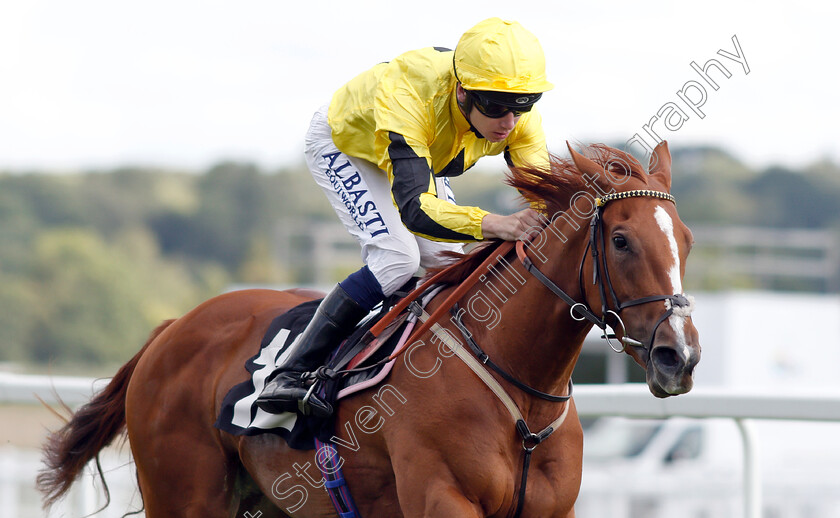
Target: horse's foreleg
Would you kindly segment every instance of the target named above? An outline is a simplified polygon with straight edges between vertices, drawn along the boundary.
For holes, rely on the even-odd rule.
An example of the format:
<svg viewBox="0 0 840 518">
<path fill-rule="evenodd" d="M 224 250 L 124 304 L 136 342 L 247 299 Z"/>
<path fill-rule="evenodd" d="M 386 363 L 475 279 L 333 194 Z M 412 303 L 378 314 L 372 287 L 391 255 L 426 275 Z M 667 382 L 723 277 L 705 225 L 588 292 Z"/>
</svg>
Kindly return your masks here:
<svg viewBox="0 0 840 518">
<path fill-rule="evenodd" d="M 481 518 L 485 516 L 480 506 L 470 501 L 454 487 L 445 488 L 427 489 L 421 492 L 415 489 L 415 493 L 421 493 L 422 501 L 401 503 L 403 513 L 406 518 L 428 518 L 448 516 L 463 518 Z"/>
<path fill-rule="evenodd" d="M 427 518 L 449 516 L 464 518 L 482 518 L 486 515 L 479 504 L 468 499 L 453 481 L 441 476 L 448 471 L 444 465 L 439 468 L 427 472 L 417 469 L 402 473 L 397 476 L 397 491 L 400 507 L 405 518 Z"/>
<path fill-rule="evenodd" d="M 479 505 L 470 501 L 454 487 L 448 488 L 439 488 L 433 492 L 430 491 L 425 500 L 425 508 L 422 515 L 417 514 L 426 518 L 446 516 L 453 516 L 473 518 L 479 518 L 485 516 L 483 511 Z M 412 515 L 406 513 L 407 517 Z"/>
</svg>

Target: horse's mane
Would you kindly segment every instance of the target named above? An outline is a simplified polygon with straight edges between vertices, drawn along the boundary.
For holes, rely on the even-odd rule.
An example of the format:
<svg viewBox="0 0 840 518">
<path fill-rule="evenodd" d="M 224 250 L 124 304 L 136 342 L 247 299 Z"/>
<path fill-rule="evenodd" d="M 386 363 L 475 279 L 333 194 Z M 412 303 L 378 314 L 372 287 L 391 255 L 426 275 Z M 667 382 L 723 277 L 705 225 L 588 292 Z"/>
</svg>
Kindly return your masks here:
<svg viewBox="0 0 840 518">
<path fill-rule="evenodd" d="M 584 177 L 571 158 L 562 158 L 551 153 L 548 168 L 526 167 L 512 168 L 505 179 L 505 183 L 517 189 L 526 202 L 533 207 L 541 207 L 540 211 L 550 219 L 552 215 L 569 210 L 570 202 L 577 193 L 586 192 L 596 198 L 599 194 L 595 186 L 603 192 L 632 190 L 646 188 L 649 176 L 639 161 L 626 153 L 602 144 L 593 144 L 582 149 L 584 156 L 599 166 L 601 174 Z M 503 241 L 492 240 L 477 246 L 466 255 L 447 251 L 444 256 L 452 260 L 445 266 L 430 270 L 431 275 L 449 267 L 449 271 L 441 277 L 440 282 L 448 284 L 460 283 L 482 263 Z"/>
</svg>

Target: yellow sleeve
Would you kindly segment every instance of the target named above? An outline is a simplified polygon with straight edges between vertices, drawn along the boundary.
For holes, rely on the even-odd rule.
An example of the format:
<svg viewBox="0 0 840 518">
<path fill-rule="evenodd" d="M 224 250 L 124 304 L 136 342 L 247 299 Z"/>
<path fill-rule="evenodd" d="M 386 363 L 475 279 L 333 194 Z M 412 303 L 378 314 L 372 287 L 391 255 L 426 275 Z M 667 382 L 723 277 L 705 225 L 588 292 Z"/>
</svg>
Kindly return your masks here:
<svg viewBox="0 0 840 518">
<path fill-rule="evenodd" d="M 388 65 L 395 68 L 384 74 L 375 97 L 375 149 L 379 167 L 386 172 L 391 183 L 393 200 L 399 210 L 403 222 L 411 232 L 426 238 L 439 241 L 462 242 L 482 240 L 481 221 L 488 212 L 477 207 L 461 206 L 439 197 L 435 187 L 434 174 L 429 146 L 434 139 L 435 115 L 432 101 L 424 98 L 422 76 L 426 72 L 422 61 L 414 62 L 412 67 L 398 61 Z"/>
</svg>

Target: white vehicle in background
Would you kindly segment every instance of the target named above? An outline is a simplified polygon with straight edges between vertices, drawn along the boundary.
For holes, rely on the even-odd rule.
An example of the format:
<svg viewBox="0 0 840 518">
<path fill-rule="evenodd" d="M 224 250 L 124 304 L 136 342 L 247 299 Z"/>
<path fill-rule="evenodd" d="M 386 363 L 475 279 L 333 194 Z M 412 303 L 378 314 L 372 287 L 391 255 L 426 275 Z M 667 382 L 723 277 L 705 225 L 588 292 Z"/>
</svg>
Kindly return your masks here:
<svg viewBox="0 0 840 518">
<path fill-rule="evenodd" d="M 576 509 L 578 517 L 641 518 L 742 518 L 744 514 L 744 445 L 737 424 L 729 419 L 697 419 L 675 418 L 664 421 L 604 417 L 585 428 L 583 481 Z M 840 295 L 802 294 L 752 291 L 695 293 L 696 310 L 692 315 L 703 345 L 702 357 L 695 374 L 695 393 L 702 388 L 780 396 L 792 393 L 819 394 L 835 398 L 840 392 L 840 343 L 831 331 L 840 327 Z M 769 420 L 751 421 L 760 466 L 763 518 L 840 518 L 840 414 L 835 422 Z M 627 382 L 620 376 L 611 383 Z M 692 393 L 677 397 L 692 399 Z M 588 410 L 578 405 L 581 415 Z"/>
<path fill-rule="evenodd" d="M 617 418 L 600 418 L 585 429 L 583 478 L 580 497 L 576 506 L 577 515 L 583 517 L 637 518 L 739 518 L 743 516 L 743 445 L 740 432 L 735 422 L 728 419 L 688 419 L 648 420 Z M 757 438 L 765 518 L 840 518 L 840 423 L 773 421 L 752 421 Z"/>
</svg>

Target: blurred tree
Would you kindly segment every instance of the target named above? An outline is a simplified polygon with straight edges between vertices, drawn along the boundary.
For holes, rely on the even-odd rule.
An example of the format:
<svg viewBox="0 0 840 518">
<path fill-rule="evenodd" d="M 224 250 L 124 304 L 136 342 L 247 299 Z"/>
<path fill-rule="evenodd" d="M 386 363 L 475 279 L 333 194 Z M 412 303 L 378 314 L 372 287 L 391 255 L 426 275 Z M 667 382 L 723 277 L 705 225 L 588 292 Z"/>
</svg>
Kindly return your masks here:
<svg viewBox="0 0 840 518">
<path fill-rule="evenodd" d="M 3 189 L 7 195 L 17 198 L 26 210 L 39 225 L 49 226 L 56 225 L 76 225 L 85 223 L 87 208 L 83 199 L 77 195 L 80 178 L 74 175 L 56 176 L 30 175 L 19 176 L 11 175 L 3 179 Z"/>
<path fill-rule="evenodd" d="M 745 194 L 742 183 L 754 177 L 755 173 L 729 154 L 719 149 L 703 146 L 678 148 L 672 150 L 672 193 L 677 199 L 681 218 L 689 225 L 697 223 L 716 224 L 746 224 L 755 209 L 755 199 Z"/>
<path fill-rule="evenodd" d="M 213 290 L 201 289 L 188 272 L 161 259 L 150 236 L 142 229 L 122 235 L 116 244 L 108 244 L 89 229 L 70 228 L 45 231 L 37 238 L 29 274 L 31 289 L 38 295 L 39 303 L 32 319 L 25 348 L 29 360 L 36 362 L 64 362 L 69 361 L 97 363 L 123 361 L 137 350 L 149 332 L 161 319 L 178 317 L 199 299 L 217 291 L 226 279 L 216 273 Z"/>
<path fill-rule="evenodd" d="M 217 261 L 230 271 L 236 271 L 246 260 L 255 235 L 268 235 L 271 225 L 266 217 L 268 197 L 262 176 L 254 165 L 225 163 L 216 166 L 198 180 L 197 187 L 198 205 L 191 214 L 169 209 L 152 216 L 149 221 L 166 253 L 183 255 L 198 260 L 208 259 Z"/>
<path fill-rule="evenodd" d="M 20 362 L 30 359 L 30 353 L 27 349 L 31 344 L 30 336 L 35 322 L 35 313 L 42 296 L 35 291 L 28 280 L 15 275 L 10 275 L 0 270 L 0 325 L 0 361 L 11 362 Z"/>
<path fill-rule="evenodd" d="M 840 191 L 840 164 L 834 162 L 827 158 L 823 158 L 810 165 L 805 169 L 805 173 L 818 181 L 824 182 L 830 185 L 832 189 Z"/>
<path fill-rule="evenodd" d="M 756 173 L 741 161 L 723 149 L 707 146 L 689 146 L 687 147 L 678 147 L 671 149 L 672 159 L 672 172 L 675 182 L 690 176 L 699 175 L 705 178 L 714 177 L 723 178 L 730 182 L 754 177 Z"/>
<path fill-rule="evenodd" d="M 780 167 L 771 167 L 753 181 L 746 184 L 745 189 L 756 202 L 756 207 L 752 214 L 750 223 L 760 226 L 791 228 L 825 228 L 840 220 L 840 213 L 837 209 L 837 201 L 838 189 L 823 181 Z"/>
</svg>

